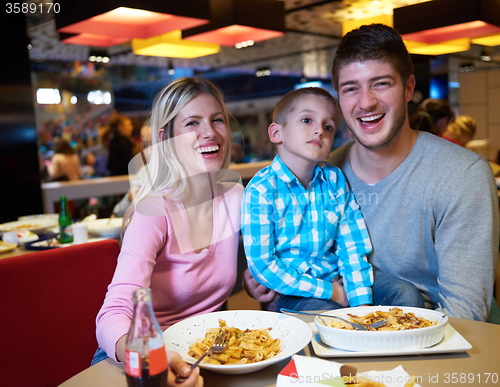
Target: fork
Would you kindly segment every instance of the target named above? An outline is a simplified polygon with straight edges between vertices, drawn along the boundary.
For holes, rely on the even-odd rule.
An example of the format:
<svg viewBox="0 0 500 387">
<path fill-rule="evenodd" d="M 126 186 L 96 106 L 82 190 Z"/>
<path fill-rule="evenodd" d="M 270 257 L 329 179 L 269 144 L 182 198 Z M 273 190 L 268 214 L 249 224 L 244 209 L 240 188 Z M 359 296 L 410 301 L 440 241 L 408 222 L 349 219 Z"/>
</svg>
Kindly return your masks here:
<svg viewBox="0 0 500 387">
<path fill-rule="evenodd" d="M 349 321 L 343 318 L 337 316 L 324 314 L 314 313 L 299 311 L 290 310 L 285 308 L 280 309 L 281 312 L 297 314 L 303 314 L 308 315 L 319 316 L 325 325 L 327 325 L 323 319 L 324 317 L 333 318 L 344 321 L 352 326 L 355 330 L 359 330 L 364 331 L 370 330 L 370 327 L 377 328 L 386 324 L 387 323 L 387 319 L 380 320 L 376 322 L 369 324 L 363 324 Z"/>
<path fill-rule="evenodd" d="M 211 347 L 191 366 L 191 370 L 197 367 L 200 362 L 208 355 L 215 353 L 221 353 L 226 349 L 228 345 L 229 337 L 228 338 L 229 332 L 226 330 L 221 330 L 215 339 Z M 176 383 L 181 383 L 185 381 L 189 376 L 186 377 L 178 376 L 175 378 Z"/>
</svg>

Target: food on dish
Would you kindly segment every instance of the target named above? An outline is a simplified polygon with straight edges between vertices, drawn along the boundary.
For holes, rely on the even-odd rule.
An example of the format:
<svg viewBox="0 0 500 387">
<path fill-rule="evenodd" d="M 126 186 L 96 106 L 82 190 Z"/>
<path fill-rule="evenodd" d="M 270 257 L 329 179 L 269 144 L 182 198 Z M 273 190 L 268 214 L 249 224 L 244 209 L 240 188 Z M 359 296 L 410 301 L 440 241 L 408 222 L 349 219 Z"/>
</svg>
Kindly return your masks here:
<svg viewBox="0 0 500 387">
<path fill-rule="evenodd" d="M 437 325 L 439 321 L 431 321 L 422 317 L 417 316 L 411 312 L 405 312 L 399 308 L 395 307 L 387 311 L 374 311 L 360 317 L 349 312 L 347 320 L 353 322 L 364 324 L 371 324 L 384 319 L 387 319 L 387 323 L 377 328 L 370 327 L 370 330 L 383 331 L 391 331 L 415 329 Z M 342 321 L 334 319 L 328 319 L 327 323 L 329 327 L 352 330 L 354 329 L 351 325 Z"/>
<path fill-rule="evenodd" d="M 229 339 L 227 348 L 221 353 L 209 355 L 202 362 L 219 365 L 240 364 L 254 363 L 269 359 L 277 355 L 281 350 L 281 343 L 280 339 L 273 339 L 268 332 L 273 328 L 255 329 L 251 330 L 249 329 L 243 330 L 233 327 L 228 327 L 225 320 L 219 319 L 219 328 L 207 328 L 205 337 L 190 345 L 188 355 L 197 359 L 207 352 L 220 331 L 229 331 Z"/>
<path fill-rule="evenodd" d="M 29 223 L 22 223 L 22 224 L 12 227 L 12 230 L 23 229 L 30 229 L 43 227 L 39 224 L 33 223 L 35 224 Z"/>
</svg>

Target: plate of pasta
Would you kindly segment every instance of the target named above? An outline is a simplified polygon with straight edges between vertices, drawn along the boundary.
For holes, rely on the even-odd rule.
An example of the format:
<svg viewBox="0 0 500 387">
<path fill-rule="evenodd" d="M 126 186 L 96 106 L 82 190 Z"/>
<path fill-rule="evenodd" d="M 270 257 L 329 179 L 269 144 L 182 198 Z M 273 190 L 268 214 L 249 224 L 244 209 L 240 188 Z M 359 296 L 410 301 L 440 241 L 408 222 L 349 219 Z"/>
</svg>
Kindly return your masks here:
<svg viewBox="0 0 500 387">
<path fill-rule="evenodd" d="M 385 352 L 429 348 L 441 342 L 448 323 L 448 317 L 439 311 L 420 308 L 385 306 L 359 306 L 361 307 L 339 309 L 323 313 L 323 318 L 316 317 L 314 322 L 322 342 L 328 346 L 347 351 L 378 351 Z M 350 329 L 343 323 L 338 323 L 332 319 L 327 319 L 328 315 L 334 315 L 350 321 L 361 323 L 370 323 L 383 319 L 387 319 L 387 324 L 375 330 L 361 331 Z"/>
<path fill-rule="evenodd" d="M 179 353 L 186 362 L 192 364 L 206 351 L 220 330 L 224 329 L 230 332 L 228 346 L 224 352 L 208 356 L 200 363 L 200 367 L 215 372 L 226 374 L 242 374 L 256 371 L 283 360 L 302 350 L 311 340 L 312 332 L 307 323 L 297 318 L 285 314 L 265 311 L 245 310 L 215 312 L 196 316 L 180 321 L 164 331 L 163 338 L 168 350 L 173 350 Z"/>
</svg>

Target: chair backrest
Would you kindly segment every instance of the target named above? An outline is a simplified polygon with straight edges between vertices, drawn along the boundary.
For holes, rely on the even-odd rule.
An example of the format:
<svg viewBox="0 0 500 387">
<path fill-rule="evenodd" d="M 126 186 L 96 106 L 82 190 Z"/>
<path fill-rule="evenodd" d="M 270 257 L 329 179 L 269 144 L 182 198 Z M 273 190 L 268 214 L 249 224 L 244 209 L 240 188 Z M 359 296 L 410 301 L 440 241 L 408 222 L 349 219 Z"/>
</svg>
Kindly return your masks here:
<svg viewBox="0 0 500 387">
<path fill-rule="evenodd" d="M 107 289 L 114 272 L 120 248 L 117 240 L 105 240 L 73 246 L 38 252 L 0 260 L 0 385 L 4 387 L 54 387 L 90 366 L 93 355 L 97 347 L 95 331 L 95 318 L 103 302 Z"/>
</svg>

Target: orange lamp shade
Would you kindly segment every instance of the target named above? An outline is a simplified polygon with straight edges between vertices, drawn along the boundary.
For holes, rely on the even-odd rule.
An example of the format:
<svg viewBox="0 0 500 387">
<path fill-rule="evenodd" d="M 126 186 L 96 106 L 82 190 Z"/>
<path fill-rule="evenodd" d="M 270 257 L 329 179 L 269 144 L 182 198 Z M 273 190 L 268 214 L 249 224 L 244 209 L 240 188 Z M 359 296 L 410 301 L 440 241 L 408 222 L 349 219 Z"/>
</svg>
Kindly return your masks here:
<svg viewBox="0 0 500 387">
<path fill-rule="evenodd" d="M 414 41 L 404 40 L 407 49 L 410 54 L 429 55 L 440 55 L 466 51 L 470 49 L 470 40 L 466 38 L 461 38 L 463 39 L 458 39 L 440 42 L 438 43 L 430 44 Z"/>
<path fill-rule="evenodd" d="M 392 15 L 381 15 L 377 16 L 371 17 L 370 18 L 342 21 L 342 35 L 344 35 L 350 31 L 358 28 L 363 25 L 367 25 L 375 23 L 380 23 L 392 27 L 393 25 L 393 20 Z"/>
<path fill-rule="evenodd" d="M 185 58 L 190 59 L 217 53 L 220 51 L 220 45 L 211 43 L 188 41 L 182 40 L 182 32 L 179 30 L 146 39 L 132 39 L 131 43 L 134 54 L 138 55 L 157 56 L 175 58 Z"/>
<path fill-rule="evenodd" d="M 78 34 L 85 33 L 91 33 L 95 34 L 132 39 L 133 38 L 147 38 L 169 32 L 178 29 L 192 28 L 207 23 L 209 20 L 158 13 L 140 9 L 136 9 L 120 7 L 113 10 L 67 26 L 58 29 L 61 32 Z"/>
<path fill-rule="evenodd" d="M 500 33 L 500 27 L 477 20 L 475 21 L 443 27 L 426 30 L 417 32 L 404 34 L 402 35 L 403 39 L 430 44 L 464 38 L 487 35 L 487 34 Z"/>
<path fill-rule="evenodd" d="M 109 36 L 86 33 L 76 34 L 70 34 L 60 33 L 60 39 L 62 43 L 68 44 L 88 46 L 104 47 L 108 47 L 125 43 L 130 39 Z"/>
<path fill-rule="evenodd" d="M 487 46 L 500 46 L 500 32 L 499 34 L 495 34 L 484 36 L 479 37 L 477 38 L 471 39 L 471 42 L 475 44 Z"/>
<path fill-rule="evenodd" d="M 226 46 L 234 46 L 238 43 L 250 40 L 256 42 L 283 36 L 285 31 L 285 21 L 284 2 L 275 0 L 210 0 L 210 9 L 211 15 L 209 23 L 201 26 L 185 30 L 182 33 L 183 39 L 210 43 L 214 43 Z"/>
<path fill-rule="evenodd" d="M 285 34 L 282 32 L 268 30 L 252 27 L 240 25 L 233 25 L 224 27 L 185 38 L 185 40 L 193 40 L 210 43 L 216 42 L 221 45 L 226 46 L 233 46 L 237 44 L 248 40 L 252 40 L 255 42 L 279 37 Z"/>
<path fill-rule="evenodd" d="M 433 44 L 466 38 L 472 39 L 486 35 L 500 33 L 500 1 L 496 0 L 435 0 L 394 9 L 393 14 L 394 27 L 402 36 L 404 40 Z"/>
</svg>

